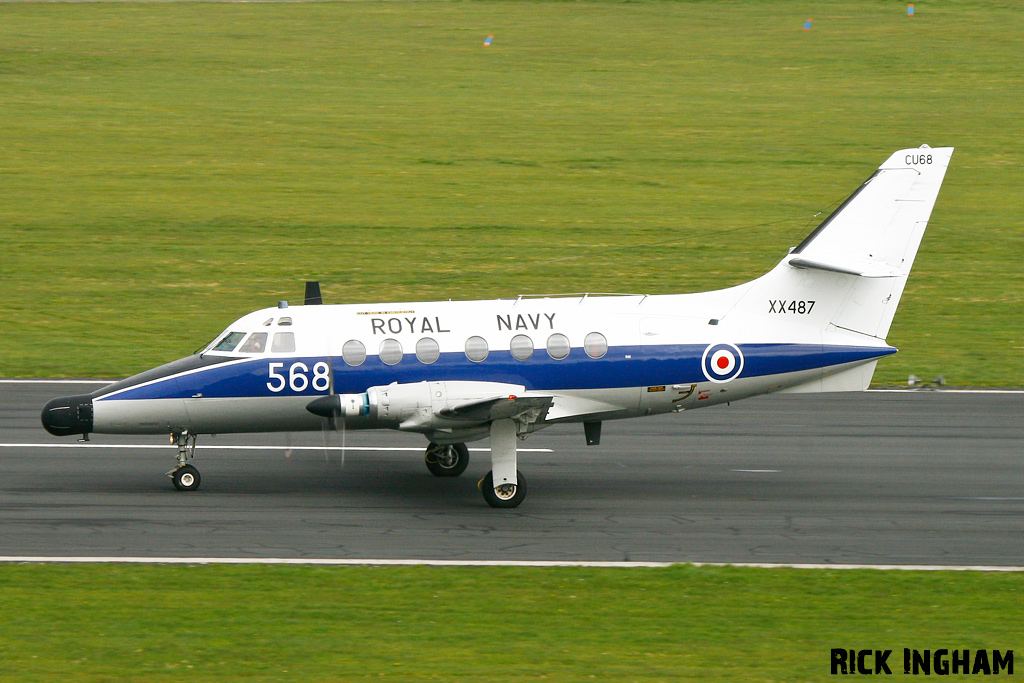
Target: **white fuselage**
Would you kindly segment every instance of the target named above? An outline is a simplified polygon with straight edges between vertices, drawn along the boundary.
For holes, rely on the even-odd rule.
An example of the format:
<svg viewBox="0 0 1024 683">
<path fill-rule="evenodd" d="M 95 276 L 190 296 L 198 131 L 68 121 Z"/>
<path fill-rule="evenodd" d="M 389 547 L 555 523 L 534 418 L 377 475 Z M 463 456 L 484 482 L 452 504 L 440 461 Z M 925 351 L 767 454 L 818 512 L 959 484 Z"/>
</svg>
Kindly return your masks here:
<svg viewBox="0 0 1024 683">
<path fill-rule="evenodd" d="M 874 360 L 893 351 L 880 340 L 836 332 L 825 340 L 813 310 L 803 314 L 805 324 L 793 324 L 792 316 L 731 317 L 727 314 L 744 290 L 743 286 L 722 291 L 687 295 L 537 297 L 480 301 L 282 307 L 259 310 L 238 320 L 192 363 L 143 382 L 129 380 L 94 399 L 94 429 L 98 432 L 136 433 L 169 432 L 215 433 L 320 429 L 322 419 L 305 409 L 312 399 L 329 394 L 352 395 L 393 384 L 419 386 L 401 397 L 434 416 L 418 421 L 345 418 L 348 428 L 393 427 L 443 436 L 452 429 L 459 440 L 475 427 L 439 417 L 443 408 L 501 393 L 554 395 L 553 405 L 527 432 L 554 422 L 623 418 L 691 409 L 800 385 Z M 704 352 L 720 344 L 728 357 L 715 363 Z"/>
</svg>

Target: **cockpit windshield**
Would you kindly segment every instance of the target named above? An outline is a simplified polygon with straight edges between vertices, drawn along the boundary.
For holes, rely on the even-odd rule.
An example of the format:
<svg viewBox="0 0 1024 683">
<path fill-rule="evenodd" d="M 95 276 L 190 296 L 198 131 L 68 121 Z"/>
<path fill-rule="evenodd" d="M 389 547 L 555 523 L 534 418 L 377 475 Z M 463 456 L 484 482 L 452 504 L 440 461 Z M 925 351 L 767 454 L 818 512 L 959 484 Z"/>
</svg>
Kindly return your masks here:
<svg viewBox="0 0 1024 683">
<path fill-rule="evenodd" d="M 268 334 L 264 332 L 258 332 L 252 334 L 242 346 L 239 350 L 240 353 L 261 353 L 266 351 Z"/>
<path fill-rule="evenodd" d="M 214 351 L 228 352 L 233 351 L 245 335 L 245 332 L 230 332 L 225 336 L 211 349 Z"/>
<path fill-rule="evenodd" d="M 253 354 L 262 354 L 266 353 L 281 354 L 294 353 L 296 349 L 296 333 L 291 331 L 276 331 L 272 332 L 254 331 L 250 332 L 233 330 L 224 333 L 208 345 L 202 353 Z M 235 325 L 244 326 L 247 321 L 236 321 Z M 274 323 L 272 318 L 265 325 Z"/>
</svg>

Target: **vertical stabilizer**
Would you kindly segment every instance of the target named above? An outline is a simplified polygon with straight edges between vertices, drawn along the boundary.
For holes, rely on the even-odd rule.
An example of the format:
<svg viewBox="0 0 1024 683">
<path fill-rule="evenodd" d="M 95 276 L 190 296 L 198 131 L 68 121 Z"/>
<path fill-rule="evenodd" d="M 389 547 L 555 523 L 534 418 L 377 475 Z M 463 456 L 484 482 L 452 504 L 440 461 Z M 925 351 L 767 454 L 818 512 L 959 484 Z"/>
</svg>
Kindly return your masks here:
<svg viewBox="0 0 1024 683">
<path fill-rule="evenodd" d="M 827 219 L 822 223 L 772 271 L 750 284 L 734 310 L 768 316 L 777 322 L 788 322 L 816 328 L 823 332 L 854 333 L 881 340 L 887 335 L 954 149 L 922 147 L 895 152 Z"/>
<path fill-rule="evenodd" d="M 897 151 L 835 212 L 813 232 L 791 253 L 788 262 L 791 267 L 836 272 L 855 278 L 848 294 L 831 321 L 836 327 L 884 339 L 888 332 L 954 149 L 925 147 Z"/>
</svg>

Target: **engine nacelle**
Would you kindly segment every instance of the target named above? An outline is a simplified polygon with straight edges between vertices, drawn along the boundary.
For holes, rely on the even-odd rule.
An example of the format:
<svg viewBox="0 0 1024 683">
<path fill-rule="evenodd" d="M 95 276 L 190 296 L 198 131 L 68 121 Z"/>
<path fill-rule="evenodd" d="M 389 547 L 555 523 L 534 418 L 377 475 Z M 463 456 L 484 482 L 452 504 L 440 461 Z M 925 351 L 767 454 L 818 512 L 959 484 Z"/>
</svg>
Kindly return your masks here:
<svg viewBox="0 0 1024 683">
<path fill-rule="evenodd" d="M 423 382 L 370 387 L 362 394 L 343 394 L 319 397 L 306 406 L 309 411 L 324 417 L 341 417 L 354 428 L 387 428 L 418 432 L 431 432 L 441 429 L 468 429 L 485 421 L 462 417 L 443 417 L 442 411 L 479 401 L 500 397 L 519 396 L 525 392 L 525 386 L 490 382 L 456 381 L 452 382 Z"/>
</svg>

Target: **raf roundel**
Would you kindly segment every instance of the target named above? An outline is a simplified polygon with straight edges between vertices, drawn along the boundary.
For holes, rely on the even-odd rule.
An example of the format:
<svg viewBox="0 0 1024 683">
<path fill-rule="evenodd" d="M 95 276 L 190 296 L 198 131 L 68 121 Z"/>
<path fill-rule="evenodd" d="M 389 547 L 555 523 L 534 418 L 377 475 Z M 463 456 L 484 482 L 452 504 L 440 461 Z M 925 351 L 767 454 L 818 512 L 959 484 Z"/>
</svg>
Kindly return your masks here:
<svg viewBox="0 0 1024 683">
<path fill-rule="evenodd" d="M 702 357 L 702 367 L 705 377 L 712 382 L 727 382 L 735 378 L 742 372 L 744 360 L 742 353 L 737 346 L 725 342 L 708 346 L 705 350 Z"/>
</svg>

